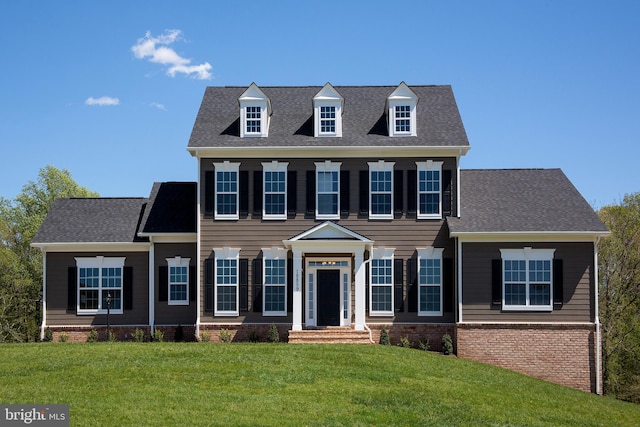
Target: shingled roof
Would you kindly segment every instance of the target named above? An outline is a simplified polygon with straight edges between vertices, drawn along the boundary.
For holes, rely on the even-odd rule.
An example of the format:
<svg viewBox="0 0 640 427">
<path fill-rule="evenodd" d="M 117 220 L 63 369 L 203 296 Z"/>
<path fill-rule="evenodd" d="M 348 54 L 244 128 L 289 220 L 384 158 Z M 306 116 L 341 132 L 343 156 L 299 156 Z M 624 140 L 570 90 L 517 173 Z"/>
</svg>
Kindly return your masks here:
<svg viewBox="0 0 640 427">
<path fill-rule="evenodd" d="M 32 242 L 34 244 L 61 243 L 125 243 L 145 241 L 137 236 L 138 228 L 143 210 L 147 202 L 146 198 L 64 198 L 55 200 L 48 214 Z"/>
<path fill-rule="evenodd" d="M 141 231 L 144 233 L 196 233 L 196 212 L 197 202 L 196 198 L 197 184 L 194 182 L 170 182 L 158 183 L 158 182 L 153 185 L 149 198 L 149 202 L 142 219 L 142 224 Z"/>
<path fill-rule="evenodd" d="M 609 232 L 595 212 L 560 169 L 499 169 L 495 170 L 461 170 L 461 218 L 447 218 L 451 234 L 455 236 L 466 233 L 547 232 L 591 233 L 598 234 Z"/>
<path fill-rule="evenodd" d="M 260 87 L 264 94 L 269 97 L 272 109 L 268 138 L 239 138 L 240 112 L 238 99 L 248 87 L 207 87 L 187 146 L 191 149 L 210 147 L 253 147 L 360 146 L 364 147 L 385 146 L 465 147 L 469 145 L 465 130 L 450 86 L 409 86 L 418 97 L 417 112 L 417 136 L 392 138 L 388 136 L 385 106 L 388 97 L 397 86 L 334 86 L 344 99 L 343 133 L 341 138 L 313 138 L 313 112 L 312 99 L 322 87 L 318 86 L 301 87 Z"/>
</svg>

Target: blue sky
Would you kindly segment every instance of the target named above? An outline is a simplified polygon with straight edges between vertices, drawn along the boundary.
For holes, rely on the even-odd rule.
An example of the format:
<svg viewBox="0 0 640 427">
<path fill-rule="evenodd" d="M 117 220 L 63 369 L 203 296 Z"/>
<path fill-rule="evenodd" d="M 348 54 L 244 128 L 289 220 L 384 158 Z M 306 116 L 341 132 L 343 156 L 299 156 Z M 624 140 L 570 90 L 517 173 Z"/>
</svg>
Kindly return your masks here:
<svg viewBox="0 0 640 427">
<path fill-rule="evenodd" d="M 640 1 L 550 1 L 344 1 L 246 1 L 240 2 L 170 1 L 3 1 L 0 10 L 0 196 L 11 199 L 47 164 L 70 170 L 75 180 L 104 196 L 147 196 L 154 181 L 196 180 L 196 162 L 185 150 L 205 86 L 257 85 L 344 85 L 451 84 L 472 148 L 462 161 L 463 168 L 562 168 L 588 202 L 596 207 L 621 201 L 625 194 L 640 191 L 640 24 Z"/>
</svg>

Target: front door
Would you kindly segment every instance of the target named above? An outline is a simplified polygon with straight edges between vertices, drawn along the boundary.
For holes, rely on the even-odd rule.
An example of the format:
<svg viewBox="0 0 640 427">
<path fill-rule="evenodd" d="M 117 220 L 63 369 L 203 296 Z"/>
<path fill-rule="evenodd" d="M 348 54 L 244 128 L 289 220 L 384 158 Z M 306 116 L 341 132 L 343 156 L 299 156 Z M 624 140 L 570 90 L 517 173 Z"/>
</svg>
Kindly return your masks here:
<svg viewBox="0 0 640 427">
<path fill-rule="evenodd" d="M 317 295 L 318 326 L 340 326 L 340 269 L 333 269 L 331 270 L 317 270 Z"/>
</svg>

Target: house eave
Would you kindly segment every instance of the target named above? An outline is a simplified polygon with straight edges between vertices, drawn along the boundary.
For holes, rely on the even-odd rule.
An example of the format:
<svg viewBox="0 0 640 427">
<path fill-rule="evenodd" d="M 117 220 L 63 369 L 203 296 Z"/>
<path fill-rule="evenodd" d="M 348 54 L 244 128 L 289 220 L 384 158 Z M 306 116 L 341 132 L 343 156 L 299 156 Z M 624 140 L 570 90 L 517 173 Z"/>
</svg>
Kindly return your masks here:
<svg viewBox="0 0 640 427">
<path fill-rule="evenodd" d="M 563 242 L 592 242 L 604 236 L 608 236 L 610 232 L 606 231 L 551 231 L 547 232 L 533 231 L 505 232 L 461 232 L 451 231 L 450 237 L 459 239 L 459 241 L 464 243 L 471 242 Z"/>
<path fill-rule="evenodd" d="M 137 234 L 140 237 L 145 237 L 150 239 L 154 243 L 197 243 L 197 233 L 151 233 L 141 232 Z"/>
<path fill-rule="evenodd" d="M 55 242 L 51 243 L 32 243 L 31 246 L 39 249 L 45 252 L 149 252 L 150 242 Z"/>
<path fill-rule="evenodd" d="M 215 157 L 220 158 L 262 158 L 269 157 L 292 158 L 316 158 L 329 154 L 343 158 L 362 158 L 365 153 L 375 152 L 376 156 L 409 157 L 423 157 L 427 156 L 444 157 L 457 157 L 465 155 L 469 150 L 471 146 L 418 146 L 414 145 L 400 146 L 341 146 L 331 145 L 324 146 L 251 146 L 249 151 L 246 146 L 220 147 L 187 147 L 187 151 L 194 157 L 201 158 Z"/>
</svg>

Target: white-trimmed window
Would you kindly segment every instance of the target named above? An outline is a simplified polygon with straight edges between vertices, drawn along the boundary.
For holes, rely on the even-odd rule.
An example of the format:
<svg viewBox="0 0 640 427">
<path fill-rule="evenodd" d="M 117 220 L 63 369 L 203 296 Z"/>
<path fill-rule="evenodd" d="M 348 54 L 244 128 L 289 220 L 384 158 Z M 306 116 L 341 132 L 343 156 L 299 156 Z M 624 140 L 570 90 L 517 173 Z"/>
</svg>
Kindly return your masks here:
<svg viewBox="0 0 640 427">
<path fill-rule="evenodd" d="M 443 162 L 429 160 L 425 162 L 416 162 L 417 168 L 417 215 L 418 219 L 438 219 L 442 218 L 442 168 Z"/>
<path fill-rule="evenodd" d="M 177 256 L 175 257 L 166 259 L 168 266 L 168 305 L 189 305 L 189 268 L 190 258 L 182 258 Z"/>
<path fill-rule="evenodd" d="M 369 304 L 371 316 L 388 316 L 393 315 L 394 300 L 393 302 L 393 278 L 394 277 L 393 264 L 394 248 L 374 248 L 372 252 L 372 257 L 370 271 L 370 290 L 369 295 L 370 299 Z"/>
<path fill-rule="evenodd" d="M 240 163 L 233 163 L 226 161 L 222 163 L 214 163 L 215 175 L 215 219 L 226 219 L 235 220 L 239 218 L 239 196 L 238 192 L 239 184 L 239 169 Z"/>
<path fill-rule="evenodd" d="M 239 280 L 238 265 L 240 249 L 227 248 L 215 249 L 215 316 L 239 316 L 239 293 L 238 288 Z"/>
<path fill-rule="evenodd" d="M 422 249 L 418 249 L 418 315 L 423 316 L 442 316 L 443 311 L 442 307 L 443 303 L 442 280 L 442 260 L 443 248 L 438 248 L 429 247 Z"/>
<path fill-rule="evenodd" d="M 555 249 L 533 249 L 529 246 L 522 249 L 501 249 L 502 267 L 502 310 L 549 311 L 553 310 L 553 260 Z"/>
<path fill-rule="evenodd" d="M 339 204 L 340 200 L 339 187 L 340 189 L 340 169 L 341 163 L 337 162 L 325 161 L 327 162 L 316 162 L 316 219 L 339 219 L 340 208 Z"/>
<path fill-rule="evenodd" d="M 123 291 L 123 273 L 125 257 L 108 257 L 98 256 L 96 257 L 76 258 L 78 291 L 77 296 L 78 300 L 77 310 L 78 314 L 102 314 L 107 312 L 108 301 L 110 301 L 110 313 L 115 314 L 122 314 L 123 310 L 123 303 L 122 299 Z"/>
<path fill-rule="evenodd" d="M 268 316 L 285 316 L 287 312 L 287 301 L 286 297 L 287 291 L 287 264 L 287 250 L 280 248 L 272 248 L 270 249 L 262 249 L 263 253 L 264 282 L 263 299 L 263 315 Z"/>
<path fill-rule="evenodd" d="M 393 219 L 393 174 L 394 162 L 389 162 L 380 161 L 376 162 L 368 162 L 370 178 L 369 181 L 370 190 L 369 217 L 373 219 Z"/>
<path fill-rule="evenodd" d="M 342 137 L 342 110 L 344 102 L 343 98 L 333 87 L 329 82 L 313 97 L 314 117 L 314 137 Z"/>
<path fill-rule="evenodd" d="M 269 120 L 271 112 L 271 107 L 269 98 L 258 87 L 254 82 L 238 99 L 240 106 L 240 137 L 268 137 Z"/>
<path fill-rule="evenodd" d="M 416 127 L 416 113 L 418 97 L 403 81 L 392 93 L 387 99 L 387 107 L 389 136 L 396 137 L 417 136 Z"/>
<path fill-rule="evenodd" d="M 287 219 L 287 199 L 286 195 L 287 183 L 287 171 L 288 163 L 275 161 L 262 163 L 263 169 L 263 219 L 274 219 L 278 220 Z"/>
</svg>

